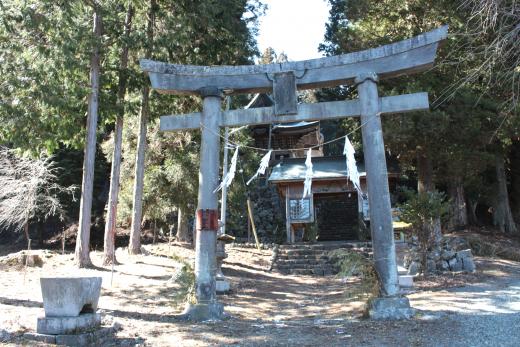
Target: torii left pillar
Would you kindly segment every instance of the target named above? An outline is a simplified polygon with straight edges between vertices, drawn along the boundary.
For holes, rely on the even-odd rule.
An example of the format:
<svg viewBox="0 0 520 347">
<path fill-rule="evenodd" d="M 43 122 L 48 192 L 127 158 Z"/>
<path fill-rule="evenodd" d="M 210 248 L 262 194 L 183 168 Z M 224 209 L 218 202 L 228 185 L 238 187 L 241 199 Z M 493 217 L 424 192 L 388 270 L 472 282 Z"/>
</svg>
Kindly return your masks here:
<svg viewBox="0 0 520 347">
<path fill-rule="evenodd" d="M 216 258 L 216 249 L 218 226 L 218 197 L 214 191 L 219 182 L 219 162 L 220 148 L 219 125 L 221 114 L 221 104 L 222 92 L 217 88 L 207 87 L 200 90 L 200 94 L 203 99 L 203 108 L 201 120 L 201 139 L 198 202 L 196 217 L 196 242 L 195 265 L 195 291 L 196 303 L 188 304 L 183 314 L 190 319 L 198 321 L 223 318 L 223 305 L 217 302 L 216 293 L 216 273 L 217 269 Z"/>
</svg>

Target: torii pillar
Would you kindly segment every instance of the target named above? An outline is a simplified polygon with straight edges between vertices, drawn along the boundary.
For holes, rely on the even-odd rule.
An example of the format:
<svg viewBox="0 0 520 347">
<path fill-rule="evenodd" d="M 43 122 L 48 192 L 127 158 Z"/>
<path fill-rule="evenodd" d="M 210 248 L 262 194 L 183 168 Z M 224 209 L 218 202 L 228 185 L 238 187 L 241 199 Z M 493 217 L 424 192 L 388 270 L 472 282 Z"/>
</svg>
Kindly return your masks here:
<svg viewBox="0 0 520 347">
<path fill-rule="evenodd" d="M 187 305 L 184 315 L 193 320 L 203 320 L 211 318 L 221 318 L 223 314 L 223 305 L 217 302 L 216 295 L 216 275 L 217 269 L 216 254 L 218 225 L 218 197 L 215 190 L 219 183 L 219 167 L 220 145 L 219 126 L 221 115 L 221 104 L 222 92 L 216 87 L 206 87 L 199 90 L 203 101 L 203 107 L 201 119 L 201 141 L 198 198 L 198 204 L 196 213 L 195 286 L 196 303 Z"/>
</svg>

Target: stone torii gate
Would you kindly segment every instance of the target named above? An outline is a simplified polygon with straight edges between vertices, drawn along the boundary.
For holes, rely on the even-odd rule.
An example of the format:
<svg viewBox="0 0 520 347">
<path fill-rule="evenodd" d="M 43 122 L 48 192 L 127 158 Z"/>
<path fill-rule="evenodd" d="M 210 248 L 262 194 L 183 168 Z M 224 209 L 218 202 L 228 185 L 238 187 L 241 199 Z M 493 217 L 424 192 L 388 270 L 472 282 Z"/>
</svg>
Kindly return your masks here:
<svg viewBox="0 0 520 347">
<path fill-rule="evenodd" d="M 198 95 L 203 98 L 203 109 L 201 113 L 160 117 L 160 127 L 162 131 L 173 131 L 185 129 L 202 129 L 202 139 L 200 161 L 198 203 L 196 215 L 196 256 L 195 260 L 196 292 L 196 303 L 187 307 L 184 314 L 191 319 L 200 320 L 222 317 L 224 306 L 216 301 L 216 250 L 218 223 L 218 196 L 214 191 L 219 183 L 220 127 L 231 127 L 278 122 L 311 121 L 357 116 L 361 116 L 363 145 L 365 158 L 374 260 L 380 283 L 380 297 L 372 302 L 370 312 L 373 318 L 399 318 L 411 316 L 408 300 L 399 296 L 399 289 L 385 153 L 380 114 L 386 114 L 425 110 L 429 108 L 427 93 L 420 93 L 383 97 L 378 96 L 377 84 L 378 80 L 424 71 L 433 65 L 438 45 L 447 35 L 447 25 L 413 38 L 363 51 L 341 55 L 310 60 L 262 65 L 232 66 L 200 66 L 178 65 L 141 59 L 141 69 L 148 73 L 153 88 L 162 94 Z M 296 90 L 330 87 L 354 84 L 357 88 L 360 99 L 297 105 Z M 221 111 L 221 99 L 224 94 L 229 94 L 272 92 L 275 100 L 274 107 Z"/>
</svg>

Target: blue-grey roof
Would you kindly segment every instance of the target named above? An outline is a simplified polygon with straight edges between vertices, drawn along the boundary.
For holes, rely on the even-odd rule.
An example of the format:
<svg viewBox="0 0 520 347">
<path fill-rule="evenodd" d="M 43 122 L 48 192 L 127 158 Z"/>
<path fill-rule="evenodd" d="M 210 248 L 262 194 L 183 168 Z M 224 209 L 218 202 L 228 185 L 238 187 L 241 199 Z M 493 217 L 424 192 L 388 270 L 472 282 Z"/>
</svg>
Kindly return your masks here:
<svg viewBox="0 0 520 347">
<path fill-rule="evenodd" d="M 343 178 L 347 178 L 347 170 L 345 157 L 312 157 L 313 171 L 313 180 L 322 180 Z M 270 182 L 294 181 L 304 181 L 306 169 L 305 162 L 305 158 L 292 158 L 290 159 L 284 159 L 284 161 L 276 165 L 273 169 L 269 179 Z M 362 163 L 358 163 L 358 170 L 361 176 L 365 175 L 364 165 Z"/>
<path fill-rule="evenodd" d="M 274 124 L 272 129 L 274 130 L 276 129 L 295 128 L 306 127 L 311 125 L 315 125 L 319 123 L 318 121 L 306 122 L 308 121 L 301 121 L 299 122 L 292 122 L 288 123 Z"/>
</svg>

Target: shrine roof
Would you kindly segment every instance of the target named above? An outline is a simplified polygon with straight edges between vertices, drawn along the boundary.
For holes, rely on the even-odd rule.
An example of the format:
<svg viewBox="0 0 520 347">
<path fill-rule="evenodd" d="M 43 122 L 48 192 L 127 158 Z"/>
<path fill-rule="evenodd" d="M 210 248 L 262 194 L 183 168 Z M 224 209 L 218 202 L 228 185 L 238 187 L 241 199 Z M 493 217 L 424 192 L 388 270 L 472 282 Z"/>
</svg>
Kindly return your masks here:
<svg viewBox="0 0 520 347">
<path fill-rule="evenodd" d="M 313 171 L 313 180 L 348 179 L 346 162 L 344 156 L 339 156 L 337 157 L 312 157 Z M 288 158 L 290 159 L 285 159 L 274 167 L 268 181 L 275 183 L 277 182 L 298 181 L 304 181 L 306 169 L 305 162 L 306 158 Z M 364 164 L 358 162 L 357 165 L 360 176 L 365 176 Z"/>
<path fill-rule="evenodd" d="M 312 157 L 313 171 L 313 180 L 325 180 L 348 179 L 345 156 L 329 156 L 327 157 Z M 288 182 L 303 182 L 305 178 L 306 167 L 305 162 L 306 158 L 288 158 L 274 166 L 268 181 L 273 183 Z M 389 177 L 398 177 L 400 171 L 399 164 L 394 158 L 387 158 L 388 173 Z M 366 174 L 364 162 L 357 161 L 357 166 L 360 177 L 366 177 Z"/>
<path fill-rule="evenodd" d="M 311 122 L 305 121 L 301 121 L 297 122 L 286 123 L 274 124 L 273 126 L 273 130 L 280 129 L 289 129 L 300 128 L 304 128 L 308 127 L 312 125 L 316 125 L 320 122 L 318 121 L 309 121 Z"/>
</svg>

